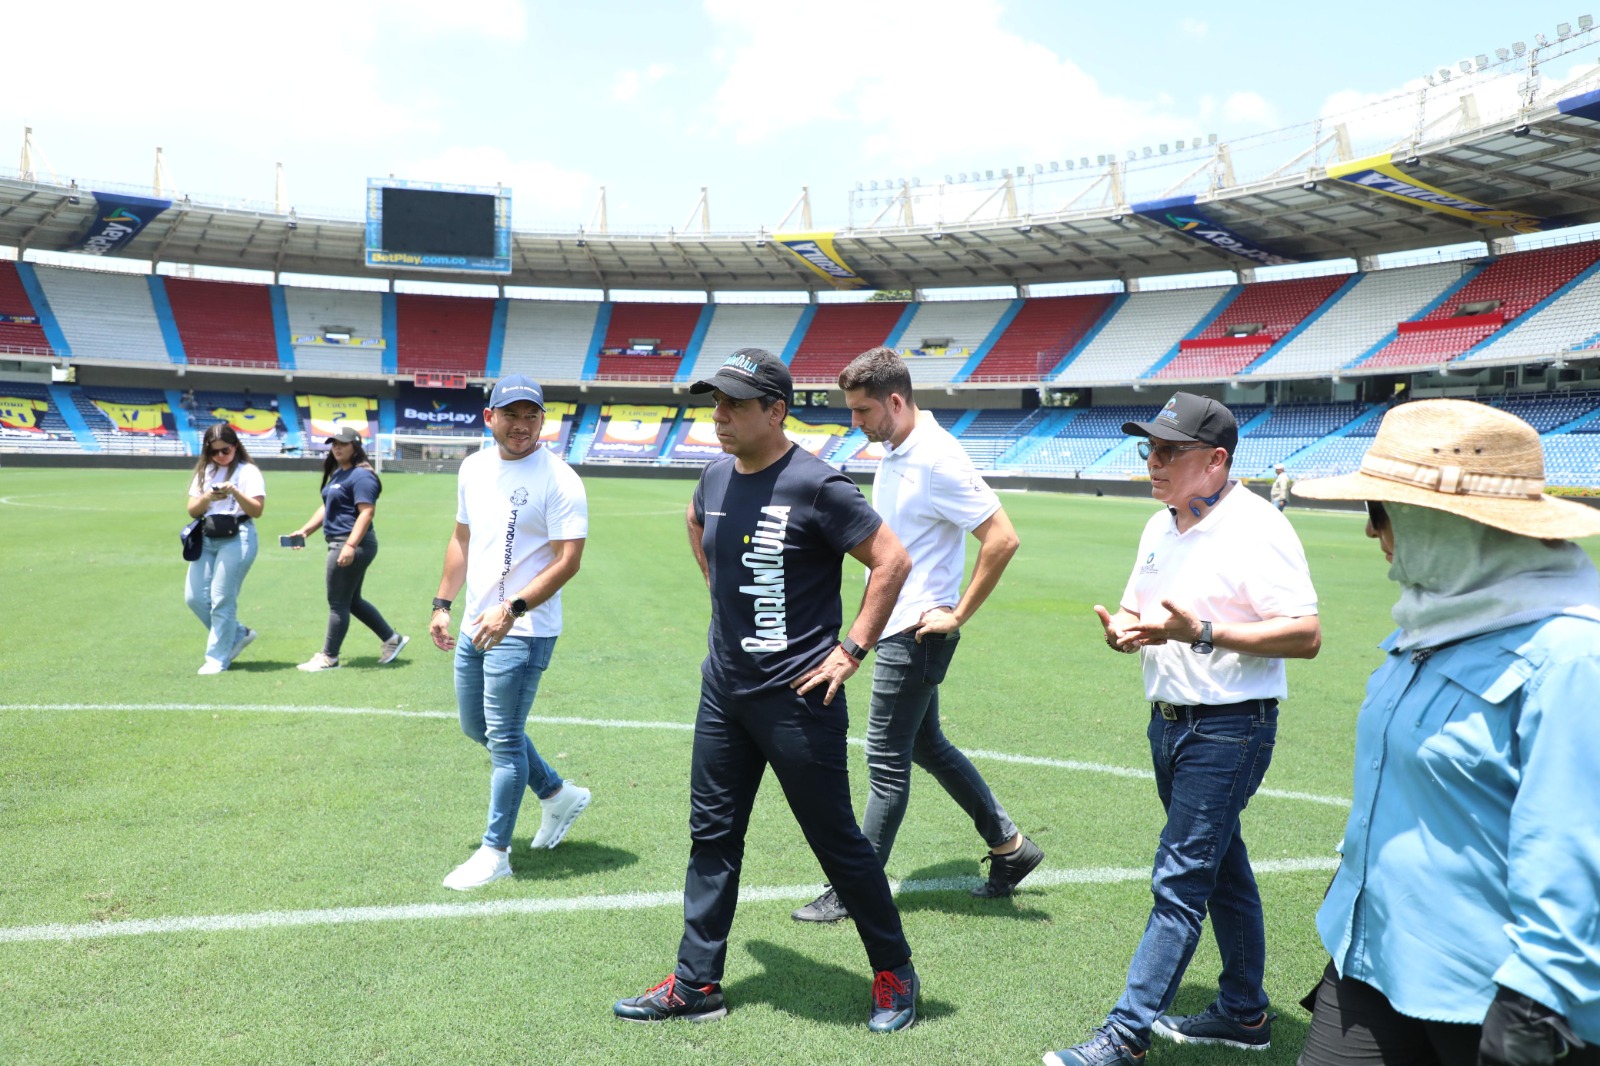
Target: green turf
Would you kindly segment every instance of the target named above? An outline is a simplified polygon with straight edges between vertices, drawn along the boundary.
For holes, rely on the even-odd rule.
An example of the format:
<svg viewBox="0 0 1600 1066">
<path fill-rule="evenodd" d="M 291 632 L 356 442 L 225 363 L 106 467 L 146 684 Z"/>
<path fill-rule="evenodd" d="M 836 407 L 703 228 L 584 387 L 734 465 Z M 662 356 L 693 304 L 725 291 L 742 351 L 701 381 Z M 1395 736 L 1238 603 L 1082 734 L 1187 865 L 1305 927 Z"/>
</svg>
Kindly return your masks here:
<svg viewBox="0 0 1600 1066">
<path fill-rule="evenodd" d="M 377 667 L 378 640 L 353 622 L 341 670 L 307 675 L 292 668 L 321 646 L 323 553 L 279 550 L 274 534 L 297 527 L 316 503 L 313 475 L 269 473 L 264 545 L 242 595 L 242 618 L 262 635 L 226 675 L 197 678 L 205 635 L 182 604 L 182 474 L 0 470 L 0 528 L 7 599 L 0 653 L 0 928 L 307 910 L 667 893 L 666 905 L 50 941 L 0 942 L 0 1063 L 1025 1062 L 1079 1039 L 1115 1001 L 1150 904 L 1147 880 L 1027 888 L 1010 901 L 976 902 L 961 889 L 903 893 L 902 910 L 924 988 L 918 1027 L 886 1039 L 864 1029 L 869 975 L 853 926 L 801 927 L 787 917 L 821 875 L 770 779 L 753 818 L 743 882 L 748 887 L 796 886 L 794 898 L 745 904 L 734 927 L 725 982 L 732 1012 L 716 1026 L 629 1026 L 610 1017 L 610 1002 L 653 985 L 673 968 L 686 850 L 688 732 L 536 723 L 534 741 L 561 773 L 593 789 L 595 803 L 560 849 L 532 854 L 524 846 L 537 820 L 525 810 L 511 879 L 465 896 L 442 889 L 440 879 L 475 846 L 485 815 L 487 757 L 446 717 L 333 714 L 292 708 L 346 707 L 453 713 L 450 658 L 428 644 L 424 630 L 455 503 L 451 477 L 389 475 L 367 595 L 413 643 L 397 665 Z M 1151 502 L 1031 494 L 1005 497 L 1024 544 L 999 590 L 966 634 L 941 700 L 950 737 L 970 749 L 1146 769 L 1138 661 L 1106 651 L 1090 604 L 1116 602 Z M 590 478 L 591 532 L 582 570 L 565 595 L 566 626 L 534 715 L 687 724 L 693 717 L 709 605 L 682 531 L 690 483 Z M 1290 688 L 1268 789 L 1346 796 L 1354 712 L 1393 598 L 1381 558 L 1354 516 L 1294 512 L 1323 602 L 1325 645 L 1319 660 L 1290 665 Z M 978 764 L 1012 815 L 1047 852 L 1045 871 L 1148 867 L 1161 817 L 1150 781 L 979 758 Z M 1266 1064 L 1294 1061 L 1307 1019 L 1295 1003 L 1323 966 L 1312 923 L 1327 872 L 1264 875 L 1271 952 L 1267 984 L 1282 1015 Z M 889 871 L 904 881 L 976 875 L 981 845 L 954 805 L 921 775 Z M 1247 813 L 1247 837 L 1257 860 L 1328 857 L 1343 828 L 1341 808 L 1263 795 Z M 1197 954 L 1177 1006 L 1197 1010 L 1209 1000 L 1218 958 L 1208 939 Z M 1158 1047 L 1152 1062 L 1224 1062 L 1228 1056 Z M 863 733 L 866 685 L 855 681 L 853 736 Z M 866 780 L 859 747 L 851 749 L 859 808 Z M 861 585 L 853 568 L 845 586 L 850 616 Z"/>
</svg>

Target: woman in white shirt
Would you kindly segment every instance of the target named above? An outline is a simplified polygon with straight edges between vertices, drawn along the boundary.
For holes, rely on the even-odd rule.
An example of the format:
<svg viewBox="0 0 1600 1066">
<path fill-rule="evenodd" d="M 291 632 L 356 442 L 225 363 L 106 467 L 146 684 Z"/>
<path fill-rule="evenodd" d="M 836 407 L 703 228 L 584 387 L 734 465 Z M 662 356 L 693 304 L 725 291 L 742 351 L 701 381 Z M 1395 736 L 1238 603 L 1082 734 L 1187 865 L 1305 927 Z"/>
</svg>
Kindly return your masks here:
<svg viewBox="0 0 1600 1066">
<path fill-rule="evenodd" d="M 222 673 L 257 634 L 237 620 L 237 599 L 244 580 L 256 556 L 259 535 L 253 522 L 264 512 L 265 481 L 232 427 L 221 423 L 207 427 L 202 438 L 201 454 L 189 486 L 187 510 L 190 517 L 203 521 L 204 541 L 200 557 L 188 566 L 185 601 L 209 632 L 204 661 L 197 674 L 206 675 Z"/>
</svg>

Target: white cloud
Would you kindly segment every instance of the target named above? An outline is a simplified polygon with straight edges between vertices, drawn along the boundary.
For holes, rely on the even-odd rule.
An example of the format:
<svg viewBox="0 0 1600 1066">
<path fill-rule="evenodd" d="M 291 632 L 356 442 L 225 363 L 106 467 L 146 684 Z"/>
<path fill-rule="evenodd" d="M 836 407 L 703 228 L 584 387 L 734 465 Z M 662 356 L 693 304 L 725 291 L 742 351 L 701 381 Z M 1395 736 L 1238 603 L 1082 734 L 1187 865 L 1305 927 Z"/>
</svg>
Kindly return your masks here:
<svg viewBox="0 0 1600 1066">
<path fill-rule="evenodd" d="M 1232 93 L 1222 102 L 1220 112 L 1222 120 L 1236 127 L 1264 129 L 1279 123 L 1279 113 L 1276 107 L 1258 93 L 1246 91 Z"/>
<path fill-rule="evenodd" d="M 499 146 L 454 146 L 431 158 L 402 163 L 394 172 L 396 176 L 415 180 L 492 186 L 499 183 L 512 189 L 514 224 L 520 228 L 534 227 L 587 206 L 597 193 L 599 181 L 590 174 L 564 169 L 543 160 L 514 159 Z"/>
<path fill-rule="evenodd" d="M 673 68 L 667 64 L 650 64 L 641 70 L 631 69 L 620 71 L 612 89 L 612 99 L 621 102 L 630 101 L 636 97 L 640 89 L 649 87 L 671 73 Z"/>
<path fill-rule="evenodd" d="M 1197 38 L 1203 38 L 1207 35 L 1209 27 L 1206 22 L 1186 16 L 1179 21 L 1178 28 L 1181 33 L 1187 36 Z"/>
</svg>

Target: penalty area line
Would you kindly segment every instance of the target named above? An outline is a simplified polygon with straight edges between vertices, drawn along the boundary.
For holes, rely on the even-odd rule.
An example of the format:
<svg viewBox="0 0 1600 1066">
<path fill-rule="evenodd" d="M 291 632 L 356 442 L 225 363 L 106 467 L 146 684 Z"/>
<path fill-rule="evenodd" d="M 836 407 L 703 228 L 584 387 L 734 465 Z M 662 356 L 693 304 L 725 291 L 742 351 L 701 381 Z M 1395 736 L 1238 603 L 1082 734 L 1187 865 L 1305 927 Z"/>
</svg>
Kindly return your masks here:
<svg viewBox="0 0 1600 1066">
<path fill-rule="evenodd" d="M 226 932 L 400 921 L 418 921 L 599 911 L 630 911 L 680 906 L 684 897 L 680 890 L 593 896 L 316 909 L 127 920 L 111 922 L 0 927 L 0 943 L 55 942 L 168 934 Z M 1098 867 L 1060 870 L 1038 869 L 1029 876 L 1026 889 L 1069 885 L 1101 885 L 1148 881 L 1151 875 L 1147 868 Z M 1252 865 L 1257 876 L 1331 871 L 1338 865 L 1334 857 L 1310 857 L 1258 861 Z M 807 900 L 817 892 L 815 883 L 801 885 L 741 888 L 738 896 L 741 903 Z M 894 882 L 896 895 L 967 889 L 981 882 L 977 877 L 962 877 Z"/>
</svg>

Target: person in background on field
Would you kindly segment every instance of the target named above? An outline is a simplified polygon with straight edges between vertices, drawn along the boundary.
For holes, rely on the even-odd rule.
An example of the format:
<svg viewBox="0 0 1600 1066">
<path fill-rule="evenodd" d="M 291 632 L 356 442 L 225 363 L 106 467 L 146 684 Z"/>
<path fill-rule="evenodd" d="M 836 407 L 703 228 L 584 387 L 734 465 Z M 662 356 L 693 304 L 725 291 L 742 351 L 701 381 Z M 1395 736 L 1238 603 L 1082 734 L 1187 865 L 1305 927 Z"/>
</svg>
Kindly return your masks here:
<svg viewBox="0 0 1600 1066">
<path fill-rule="evenodd" d="M 689 543 L 710 591 L 711 620 L 694 736 L 690 786 L 690 854 L 684 898 L 684 929 L 675 970 L 652 990 L 614 1003 L 615 1015 L 630 1022 L 711 1021 L 727 1014 L 720 983 L 738 896 L 746 831 L 761 780 L 769 763 L 812 851 L 853 917 L 874 974 L 868 1023 L 871 1032 L 901 1031 L 914 1023 L 919 982 L 883 866 L 856 822 L 851 802 L 846 741 L 848 717 L 843 686 L 883 628 L 911 565 L 905 551 L 849 478 L 789 441 L 782 429 L 794 397 L 789 369 L 772 353 L 750 347 L 733 353 L 711 377 L 693 383 L 691 392 L 713 394 L 713 425 L 726 456 L 706 465 L 686 514 Z M 871 577 L 856 620 L 840 640 L 842 560 L 848 554 L 870 568 Z"/>
<path fill-rule="evenodd" d="M 200 454 L 189 485 L 187 511 L 191 518 L 203 521 L 204 540 L 200 558 L 188 565 L 185 596 L 187 605 L 209 632 L 200 675 L 220 674 L 256 638 L 256 632 L 238 621 L 238 596 L 257 553 L 258 534 L 253 523 L 264 512 L 265 480 L 232 427 L 219 422 L 207 427 L 202 436 Z"/>
<path fill-rule="evenodd" d="M 990 595 L 1020 543 L 1000 500 L 977 473 L 970 458 L 951 435 L 914 403 L 911 376 L 902 358 L 890 348 L 875 348 L 855 358 L 838 376 L 855 426 L 886 449 L 873 481 L 873 507 L 906 547 L 913 565 L 876 648 L 866 748 L 870 785 L 861 828 L 886 866 L 908 804 L 913 762 L 930 774 L 971 819 L 988 848 L 989 879 L 971 892 L 986 899 L 1007 896 L 1043 860 L 1043 852 L 1017 829 L 971 761 L 944 736 L 939 722 L 939 690 L 966 624 Z M 830 885 L 818 899 L 792 913 L 800 921 L 838 921 L 849 914 Z M 972 578 L 963 594 L 961 587 L 967 533 L 980 543 Z"/>
<path fill-rule="evenodd" d="M 1084 1043 L 1044 1055 L 1046 1066 L 1100 1066 L 1143 1062 L 1153 1034 L 1177 1042 L 1260 1050 L 1270 1047 L 1272 1015 L 1263 983 L 1266 944 L 1262 906 L 1239 821 L 1271 762 L 1280 702 L 1287 694 L 1285 658 L 1314 658 L 1322 643 L 1316 597 L 1301 544 L 1287 518 L 1229 476 L 1239 434 L 1232 412 L 1215 400 L 1179 391 L 1150 422 L 1124 424 L 1123 433 L 1145 437 L 1138 445 L 1150 473 L 1153 497 L 1166 505 L 1146 523 L 1129 580 L 1114 614 L 1095 604 L 1106 642 L 1113 651 L 1140 654 L 1149 713 L 1148 736 L 1160 801 L 1168 814 L 1153 863 L 1153 909 L 1130 966 L 1124 993 L 1101 1027 Z M 1209 914 L 1222 961 L 1218 998 L 1198 1015 L 1167 1016 Z"/>
<path fill-rule="evenodd" d="M 1287 505 L 1293 481 L 1286 471 L 1284 464 L 1280 463 L 1275 465 L 1275 477 L 1270 490 L 1271 501 L 1281 513 Z"/>
<path fill-rule="evenodd" d="M 1294 491 L 1310 499 L 1367 500 L 1367 535 L 1378 541 L 1401 595 L 1391 614 L 1399 627 L 1379 645 L 1385 657 L 1371 677 L 1357 718 L 1353 801 L 1341 848 L 1343 860 L 1316 919 L 1331 960 L 1317 991 L 1301 1066 L 1593 1066 L 1600 1061 L 1600 926 L 1596 920 L 1600 865 L 1600 750 L 1596 746 L 1595 692 L 1600 691 L 1600 573 L 1572 538 L 1600 535 L 1600 511 L 1544 495 L 1544 464 L 1538 431 L 1510 413 L 1476 402 L 1436 398 L 1397 405 L 1387 413 L 1357 473 L 1302 482 Z"/>
<path fill-rule="evenodd" d="M 492 766 L 487 830 L 477 851 L 444 879 L 444 887 L 466 891 L 511 875 L 509 849 L 525 788 L 541 800 L 541 823 L 529 847 L 555 848 L 590 802 L 591 792 L 563 778 L 540 756 L 526 732 L 526 721 L 562 627 L 561 590 L 578 573 L 588 530 L 587 500 L 579 475 L 540 440 L 545 415 L 542 388 L 527 376 L 509 375 L 495 384 L 483 416 L 496 444 L 464 459 L 458 475 L 456 523 L 446 553 L 429 632 L 437 648 L 455 651 L 455 687 L 462 732 L 489 750 Z M 459 642 L 449 634 L 453 600 L 465 583 L 466 595 Z"/>
<path fill-rule="evenodd" d="M 309 660 L 297 668 L 308 673 L 340 667 L 340 652 L 352 614 L 381 639 L 379 664 L 393 663 L 410 639 L 394 631 L 376 608 L 362 597 L 363 580 L 379 549 L 374 523 L 375 506 L 382 489 L 381 481 L 370 465 L 358 430 L 345 424 L 325 440 L 330 450 L 325 458 L 321 488 L 322 504 L 294 534 L 302 538 L 322 527 L 327 546 L 325 577 L 329 615 L 324 644 Z"/>
</svg>

